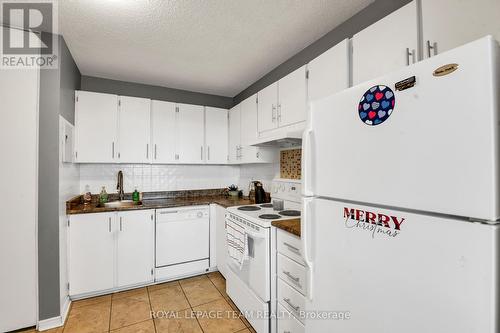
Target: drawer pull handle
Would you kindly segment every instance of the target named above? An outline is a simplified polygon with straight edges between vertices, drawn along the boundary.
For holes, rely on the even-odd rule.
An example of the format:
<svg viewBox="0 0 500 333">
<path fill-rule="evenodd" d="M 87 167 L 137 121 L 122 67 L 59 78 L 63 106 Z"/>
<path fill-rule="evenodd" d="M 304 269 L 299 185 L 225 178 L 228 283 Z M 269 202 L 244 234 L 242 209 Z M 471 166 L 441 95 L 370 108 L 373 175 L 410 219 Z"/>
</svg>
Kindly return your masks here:
<svg viewBox="0 0 500 333">
<path fill-rule="evenodd" d="M 283 272 L 287 277 L 293 281 L 298 284 L 300 280 L 300 278 L 299 277 L 295 277 L 288 271 L 283 271 Z"/>
<path fill-rule="evenodd" d="M 295 312 L 299 312 L 300 308 L 301 307 L 297 306 L 293 305 L 293 304 L 289 298 L 283 298 L 283 301 L 289 305 Z"/>
<path fill-rule="evenodd" d="M 296 247 L 293 246 L 286 242 L 283 242 L 284 245 L 294 252 L 298 253 L 299 254 L 300 254 L 300 250 Z"/>
<path fill-rule="evenodd" d="M 167 214 L 171 214 L 178 213 L 178 211 L 161 211 L 158 213 L 162 215 Z"/>
</svg>

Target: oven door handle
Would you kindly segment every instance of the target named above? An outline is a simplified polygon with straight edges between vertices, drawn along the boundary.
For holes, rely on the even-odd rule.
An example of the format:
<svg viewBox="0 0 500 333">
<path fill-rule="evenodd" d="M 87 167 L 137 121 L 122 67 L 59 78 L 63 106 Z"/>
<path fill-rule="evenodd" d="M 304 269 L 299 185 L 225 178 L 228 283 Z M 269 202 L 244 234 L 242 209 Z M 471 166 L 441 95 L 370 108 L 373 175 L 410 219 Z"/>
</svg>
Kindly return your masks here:
<svg viewBox="0 0 500 333">
<path fill-rule="evenodd" d="M 249 236 L 255 239 L 264 239 L 267 237 L 258 233 L 255 233 L 251 231 L 249 231 L 245 229 L 245 233 Z"/>
</svg>

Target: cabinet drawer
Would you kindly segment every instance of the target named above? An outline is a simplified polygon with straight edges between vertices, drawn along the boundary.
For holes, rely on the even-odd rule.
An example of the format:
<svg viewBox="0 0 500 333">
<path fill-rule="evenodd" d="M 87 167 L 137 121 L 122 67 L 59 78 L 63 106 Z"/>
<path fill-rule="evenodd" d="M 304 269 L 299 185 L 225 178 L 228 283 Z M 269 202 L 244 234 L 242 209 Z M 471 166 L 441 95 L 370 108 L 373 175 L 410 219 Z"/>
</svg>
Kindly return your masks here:
<svg viewBox="0 0 500 333">
<path fill-rule="evenodd" d="M 305 329 L 304 325 L 298 321 L 295 317 L 282 306 L 278 303 L 278 310 L 279 316 L 277 322 L 277 329 L 278 333 L 304 333 Z"/>
<path fill-rule="evenodd" d="M 277 237 L 277 246 L 278 252 L 304 265 L 304 261 L 302 255 L 303 251 L 302 250 L 302 244 L 300 238 L 287 232 L 282 230 L 278 230 Z"/>
<path fill-rule="evenodd" d="M 305 297 L 281 279 L 278 279 L 278 289 L 277 294 L 278 302 L 297 318 L 299 321 L 303 322 L 303 318 L 301 318 L 301 313 L 305 308 Z"/>
<path fill-rule="evenodd" d="M 278 260 L 277 265 L 278 271 L 278 275 L 282 280 L 287 282 L 302 294 L 305 295 L 306 293 L 306 276 L 307 276 L 305 267 L 292 260 L 281 254 L 278 254 Z"/>
</svg>

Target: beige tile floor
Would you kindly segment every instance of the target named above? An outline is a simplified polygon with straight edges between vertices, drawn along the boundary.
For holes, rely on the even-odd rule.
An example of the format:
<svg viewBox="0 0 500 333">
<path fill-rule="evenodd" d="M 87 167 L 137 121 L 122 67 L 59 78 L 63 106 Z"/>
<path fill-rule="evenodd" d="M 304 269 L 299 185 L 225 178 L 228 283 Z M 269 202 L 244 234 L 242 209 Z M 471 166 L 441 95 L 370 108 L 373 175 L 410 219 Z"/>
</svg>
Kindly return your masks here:
<svg viewBox="0 0 500 333">
<path fill-rule="evenodd" d="M 238 309 L 225 293 L 225 280 L 221 274 L 217 272 L 186 279 L 117 293 L 73 302 L 64 327 L 51 330 L 44 332 L 53 333 L 101 333 L 105 332 L 124 333 L 244 333 L 255 332 L 248 322 L 241 316 Z M 155 312 L 157 318 L 152 318 L 151 311 Z M 35 330 L 24 330 L 20 332 L 35 332 Z"/>
</svg>

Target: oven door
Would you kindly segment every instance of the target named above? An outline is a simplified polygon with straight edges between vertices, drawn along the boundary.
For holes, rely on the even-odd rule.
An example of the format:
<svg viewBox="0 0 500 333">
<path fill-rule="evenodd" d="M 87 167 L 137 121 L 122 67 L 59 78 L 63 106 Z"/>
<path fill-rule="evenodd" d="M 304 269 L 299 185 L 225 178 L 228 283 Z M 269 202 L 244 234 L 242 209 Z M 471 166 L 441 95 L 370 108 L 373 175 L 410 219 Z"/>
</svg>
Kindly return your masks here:
<svg viewBox="0 0 500 333">
<path fill-rule="evenodd" d="M 243 227 L 248 239 L 248 260 L 245 260 L 241 269 L 239 264 L 228 256 L 228 261 L 227 266 L 231 269 L 232 273 L 238 277 L 244 284 L 264 302 L 270 301 L 270 228 L 265 228 L 246 222 L 235 221 L 229 218 L 225 221 L 228 225 L 235 224 L 240 227 Z"/>
</svg>

